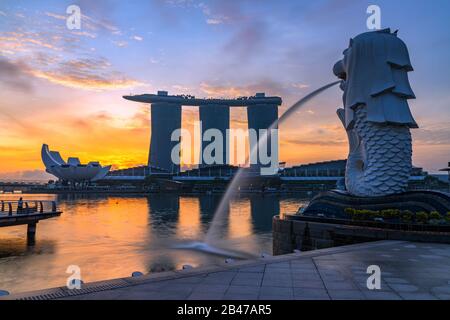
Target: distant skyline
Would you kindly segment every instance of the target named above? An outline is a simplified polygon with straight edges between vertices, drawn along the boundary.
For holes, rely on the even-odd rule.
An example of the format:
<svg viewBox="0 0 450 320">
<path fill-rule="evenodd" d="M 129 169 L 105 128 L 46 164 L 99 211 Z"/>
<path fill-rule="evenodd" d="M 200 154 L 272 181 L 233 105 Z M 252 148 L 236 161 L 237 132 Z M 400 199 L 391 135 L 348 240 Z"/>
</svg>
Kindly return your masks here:
<svg viewBox="0 0 450 320">
<path fill-rule="evenodd" d="M 63 157 L 77 156 L 84 162 L 95 160 L 121 168 L 147 163 L 150 132 L 149 106 L 123 100 L 122 95 L 145 93 L 167 90 L 171 94 L 190 94 L 200 97 L 233 97 L 261 92 L 282 97 L 283 103 L 279 111 L 279 116 L 294 102 L 311 91 L 334 80 L 331 67 L 340 58 L 351 37 L 366 31 L 367 7 L 372 3 L 381 7 L 382 28 L 399 29 L 399 37 L 407 43 L 415 72 L 408 74 L 417 99 L 410 101 L 410 107 L 421 129 L 412 130 L 414 145 L 413 164 L 434 173 L 450 160 L 450 33 L 448 29 L 450 18 L 450 0 L 423 1 L 364 1 L 360 0 L 272 1 L 231 0 L 223 1 L 168 0 L 148 1 L 4 1 L 0 5 L 0 179 L 13 177 L 35 179 L 43 176 L 44 167 L 40 158 L 40 149 L 43 142 L 60 151 Z M 280 161 L 286 161 L 287 165 L 347 158 L 347 137 L 334 111 L 342 105 L 341 90 L 333 88 L 312 101 L 292 118 L 280 127 Z M 82 15 L 80 31 L 66 28 L 66 8 L 72 4 L 79 5 Z M 183 127 L 192 130 L 199 114 L 197 107 L 183 107 Z M 245 108 L 232 108 L 231 113 L 231 127 L 246 128 Z"/>
</svg>

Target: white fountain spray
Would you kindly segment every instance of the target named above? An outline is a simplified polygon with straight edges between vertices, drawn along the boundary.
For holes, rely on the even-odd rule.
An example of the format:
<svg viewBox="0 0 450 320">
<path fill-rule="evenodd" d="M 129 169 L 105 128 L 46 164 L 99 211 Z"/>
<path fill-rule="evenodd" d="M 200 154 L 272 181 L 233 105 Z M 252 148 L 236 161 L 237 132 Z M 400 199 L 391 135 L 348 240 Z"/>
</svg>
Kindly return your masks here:
<svg viewBox="0 0 450 320">
<path fill-rule="evenodd" d="M 236 173 L 227 188 L 215 212 L 209 228 L 205 237 L 204 242 L 193 242 L 174 246 L 174 248 L 181 249 L 185 249 L 199 251 L 222 256 L 240 258 L 247 258 L 251 256 L 256 256 L 247 253 L 228 250 L 229 249 L 218 248 L 217 243 L 218 239 L 219 241 L 220 227 L 226 218 L 227 209 L 227 205 L 232 198 L 234 193 L 238 188 L 244 169 L 240 168 Z M 256 158 L 256 156 L 261 144 L 267 145 L 268 134 L 273 129 L 275 129 L 310 100 L 324 91 L 342 82 L 343 81 L 339 80 L 326 85 L 310 93 L 295 103 L 289 108 L 276 120 L 272 124 L 263 134 L 256 144 L 251 148 L 249 156 L 246 160 L 246 164 L 248 165 L 250 159 Z"/>
</svg>

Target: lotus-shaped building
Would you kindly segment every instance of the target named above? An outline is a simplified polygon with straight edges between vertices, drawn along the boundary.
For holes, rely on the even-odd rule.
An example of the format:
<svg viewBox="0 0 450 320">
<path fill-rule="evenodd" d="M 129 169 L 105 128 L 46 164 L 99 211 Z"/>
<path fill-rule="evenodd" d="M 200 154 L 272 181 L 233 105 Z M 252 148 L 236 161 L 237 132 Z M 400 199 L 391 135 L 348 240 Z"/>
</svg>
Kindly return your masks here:
<svg viewBox="0 0 450 320">
<path fill-rule="evenodd" d="M 99 162 L 94 161 L 87 164 L 81 164 L 79 158 L 69 157 L 67 162 L 63 160 L 59 152 L 55 151 L 50 151 L 47 144 L 42 144 L 41 157 L 47 172 L 55 176 L 61 180 L 75 182 L 86 182 L 99 180 L 105 177 L 108 173 L 111 167 L 109 166 L 102 167 Z"/>
</svg>

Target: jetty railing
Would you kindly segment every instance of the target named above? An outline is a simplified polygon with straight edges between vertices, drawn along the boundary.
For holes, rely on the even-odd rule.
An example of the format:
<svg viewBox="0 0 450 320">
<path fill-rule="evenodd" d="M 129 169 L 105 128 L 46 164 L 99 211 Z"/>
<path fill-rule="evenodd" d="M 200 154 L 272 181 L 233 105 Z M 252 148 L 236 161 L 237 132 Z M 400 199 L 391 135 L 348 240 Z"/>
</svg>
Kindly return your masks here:
<svg viewBox="0 0 450 320">
<path fill-rule="evenodd" d="M 27 245 L 35 245 L 35 240 L 37 225 L 40 220 L 42 220 L 60 216 L 61 212 L 57 207 L 56 201 L 34 200 L 0 200 L 0 227 L 5 227 L 21 225 L 27 225 Z"/>
<path fill-rule="evenodd" d="M 41 213 L 56 213 L 58 210 L 56 201 L 36 200 L 22 200 L 24 201 L 16 200 L 0 200 L 0 215 L 6 215 L 10 216 L 15 215 L 23 215 Z"/>
</svg>

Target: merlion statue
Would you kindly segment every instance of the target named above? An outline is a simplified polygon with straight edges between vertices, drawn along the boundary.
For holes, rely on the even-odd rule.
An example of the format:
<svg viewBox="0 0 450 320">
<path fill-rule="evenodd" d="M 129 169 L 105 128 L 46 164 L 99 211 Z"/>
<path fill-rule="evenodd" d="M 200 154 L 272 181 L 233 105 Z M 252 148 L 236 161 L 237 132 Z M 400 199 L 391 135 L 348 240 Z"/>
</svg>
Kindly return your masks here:
<svg viewBox="0 0 450 320">
<path fill-rule="evenodd" d="M 410 111 L 407 100 L 415 97 L 408 80 L 408 72 L 413 70 L 405 43 L 397 37 L 397 32 L 391 33 L 390 28 L 361 34 L 350 40 L 349 47 L 343 52 L 344 58 L 335 64 L 333 70 L 334 74 L 343 80 L 342 84 L 344 109 L 338 109 L 337 113 L 347 132 L 349 143 L 349 152 L 346 169 L 345 183 L 347 191 L 352 195 L 361 196 L 383 196 L 405 192 L 412 167 L 412 145 L 410 129 L 418 127 Z"/>
<path fill-rule="evenodd" d="M 343 97 L 344 108 L 336 111 L 347 133 L 349 142 L 349 153 L 347 163 L 345 181 L 347 192 L 332 190 L 320 193 L 313 197 L 306 208 L 302 208 L 300 214 L 304 216 L 354 219 L 347 209 L 380 211 L 390 209 L 403 211 L 407 210 L 413 213 L 438 211 L 444 217 L 450 210 L 450 195 L 442 192 L 427 190 L 406 191 L 412 167 L 412 145 L 410 129 L 418 127 L 410 111 L 407 100 L 415 97 L 408 80 L 408 72 L 413 70 L 406 45 L 397 36 L 396 32 L 392 33 L 388 29 L 361 34 L 350 40 L 350 45 L 344 52 L 344 58 L 336 63 L 333 69 L 335 75 L 342 79 L 341 88 L 344 92 Z"/>
</svg>

